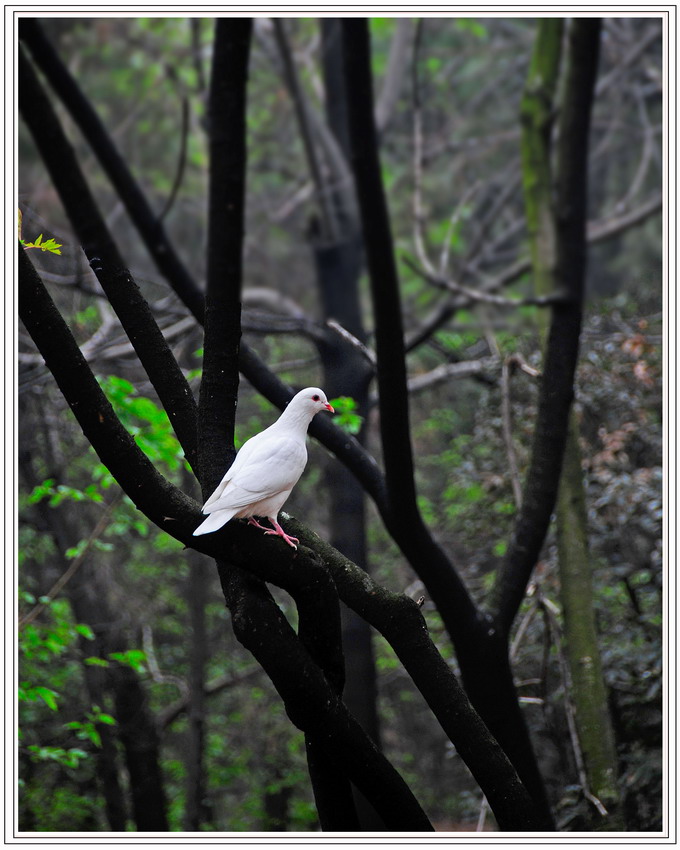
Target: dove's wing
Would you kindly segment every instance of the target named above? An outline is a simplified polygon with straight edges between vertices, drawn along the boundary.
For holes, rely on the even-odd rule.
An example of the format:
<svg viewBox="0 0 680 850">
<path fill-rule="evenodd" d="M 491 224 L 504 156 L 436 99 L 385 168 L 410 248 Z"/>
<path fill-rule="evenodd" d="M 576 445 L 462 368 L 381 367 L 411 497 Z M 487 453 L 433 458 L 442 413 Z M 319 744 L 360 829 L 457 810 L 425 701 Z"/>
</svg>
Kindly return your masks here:
<svg viewBox="0 0 680 850">
<path fill-rule="evenodd" d="M 307 454 L 305 442 L 289 435 L 277 435 L 264 432 L 243 445 L 234 463 L 221 483 L 204 506 L 203 513 L 210 513 L 220 510 L 239 509 L 292 489 L 302 473 L 306 464 Z M 240 459 L 246 448 L 245 457 Z"/>
<path fill-rule="evenodd" d="M 213 492 L 203 506 L 203 512 L 215 509 L 210 507 L 215 504 L 222 496 L 226 488 L 230 482 L 249 461 L 249 459 L 254 453 L 258 453 L 260 444 L 268 439 L 271 429 L 271 427 L 248 439 L 238 452 L 232 464 L 225 474 L 220 483 Z"/>
</svg>

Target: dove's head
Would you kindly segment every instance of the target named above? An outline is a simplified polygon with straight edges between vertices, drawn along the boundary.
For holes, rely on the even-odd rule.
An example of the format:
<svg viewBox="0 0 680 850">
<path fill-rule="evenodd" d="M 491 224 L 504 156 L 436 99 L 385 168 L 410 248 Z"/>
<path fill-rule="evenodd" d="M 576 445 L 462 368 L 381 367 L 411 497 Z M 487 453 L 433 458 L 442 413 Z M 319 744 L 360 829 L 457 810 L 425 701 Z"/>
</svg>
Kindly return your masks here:
<svg viewBox="0 0 680 850">
<path fill-rule="evenodd" d="M 330 412 L 334 412 L 333 408 L 328 402 L 326 395 L 321 389 L 314 387 L 308 387 L 295 395 L 289 404 L 289 408 L 295 408 L 308 412 L 310 419 L 318 412 L 325 410 Z"/>
</svg>

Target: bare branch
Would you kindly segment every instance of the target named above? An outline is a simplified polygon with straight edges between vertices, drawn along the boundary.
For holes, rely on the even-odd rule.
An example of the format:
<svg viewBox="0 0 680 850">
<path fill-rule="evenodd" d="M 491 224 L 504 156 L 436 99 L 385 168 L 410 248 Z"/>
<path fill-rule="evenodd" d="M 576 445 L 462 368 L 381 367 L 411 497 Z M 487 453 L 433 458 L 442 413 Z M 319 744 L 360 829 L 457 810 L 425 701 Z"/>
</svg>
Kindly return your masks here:
<svg viewBox="0 0 680 850">
<path fill-rule="evenodd" d="M 315 148 L 310 118 L 306 100 L 303 94 L 296 72 L 285 31 L 282 18 L 273 18 L 275 36 L 282 63 L 285 81 L 295 109 L 309 167 L 316 190 L 323 227 L 325 237 L 333 241 L 338 237 L 338 225 L 330 199 L 330 194 L 322 173 L 321 167 Z"/>
<path fill-rule="evenodd" d="M 377 363 L 377 358 L 374 352 L 370 349 L 356 337 L 343 327 L 340 323 L 333 319 L 327 319 L 326 325 L 354 347 L 357 348 L 370 364 L 374 368 Z"/>
<path fill-rule="evenodd" d="M 382 135 L 385 131 L 394 113 L 394 110 L 403 86 L 408 61 L 409 45 L 413 28 L 413 23 L 411 18 L 397 18 L 395 29 L 390 48 L 383 85 L 377 100 L 375 111 L 375 119 L 378 130 Z"/>
<path fill-rule="evenodd" d="M 502 428 L 515 504 L 517 509 L 521 509 L 522 499 L 522 490 L 519 469 L 512 431 L 512 416 L 510 392 L 510 379 L 511 371 L 508 359 L 504 359 L 502 367 L 501 378 L 501 396 Z"/>
<path fill-rule="evenodd" d="M 413 198 L 412 202 L 413 226 L 413 235 L 415 250 L 420 261 L 430 275 L 436 275 L 434 267 L 428 257 L 424 237 L 423 228 L 425 217 L 423 212 L 422 197 L 423 147 L 422 120 L 418 66 L 420 46 L 424 24 L 424 19 L 420 18 L 417 23 L 415 34 L 412 64 L 413 112 Z"/>
<path fill-rule="evenodd" d="M 565 301 L 565 296 L 557 294 L 542 296 L 532 296 L 521 299 L 510 299 L 485 291 L 472 289 L 461 285 L 449 279 L 418 268 L 416 264 L 407 257 L 403 257 L 403 262 L 417 274 L 435 286 L 465 297 L 470 302 L 478 302 L 503 307 L 515 308 L 521 306 L 551 306 Z M 487 289 L 492 288 L 487 285 Z"/>
<path fill-rule="evenodd" d="M 595 92 L 597 98 L 608 88 L 615 83 L 624 72 L 658 39 L 662 38 L 662 27 L 660 22 L 656 22 L 651 25 L 643 36 L 637 39 L 632 47 L 619 63 L 598 81 Z"/>
<path fill-rule="evenodd" d="M 588 240 L 590 244 L 595 244 L 622 233 L 626 230 L 639 224 L 661 211 L 663 206 L 662 193 L 658 193 L 636 208 L 617 217 L 591 222 L 588 226 Z"/>
<path fill-rule="evenodd" d="M 157 218 L 162 221 L 167 215 L 173 206 L 183 179 L 186 164 L 187 142 L 189 130 L 189 104 L 185 95 L 182 99 L 182 105 L 180 139 L 180 149 L 176 172 L 172 187 L 163 209 Z"/>
</svg>

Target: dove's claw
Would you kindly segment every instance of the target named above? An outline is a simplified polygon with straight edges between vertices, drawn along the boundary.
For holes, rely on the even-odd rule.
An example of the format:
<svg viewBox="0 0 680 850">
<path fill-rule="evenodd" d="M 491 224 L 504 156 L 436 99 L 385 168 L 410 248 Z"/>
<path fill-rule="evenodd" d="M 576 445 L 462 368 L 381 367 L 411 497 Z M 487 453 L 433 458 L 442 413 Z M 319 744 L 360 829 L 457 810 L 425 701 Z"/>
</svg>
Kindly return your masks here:
<svg viewBox="0 0 680 850">
<path fill-rule="evenodd" d="M 248 523 L 264 531 L 266 535 L 279 536 L 283 538 L 286 543 L 296 550 L 299 539 L 295 537 L 288 535 L 283 529 L 277 521 L 268 518 L 274 527 L 274 529 L 270 529 L 257 522 L 253 517 L 249 517 Z"/>
<path fill-rule="evenodd" d="M 276 520 L 273 520 L 270 516 L 268 518 L 274 527 L 274 530 L 267 531 L 266 534 L 279 536 L 283 538 L 285 542 L 293 548 L 297 550 L 297 545 L 299 542 L 298 538 L 288 535 Z"/>
</svg>

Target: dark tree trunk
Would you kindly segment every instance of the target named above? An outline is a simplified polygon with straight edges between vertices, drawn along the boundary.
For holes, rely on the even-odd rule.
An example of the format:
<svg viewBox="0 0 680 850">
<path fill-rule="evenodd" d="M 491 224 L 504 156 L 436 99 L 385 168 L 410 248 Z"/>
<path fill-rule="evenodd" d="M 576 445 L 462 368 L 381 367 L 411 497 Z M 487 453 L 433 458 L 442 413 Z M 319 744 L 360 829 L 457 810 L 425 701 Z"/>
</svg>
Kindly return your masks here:
<svg viewBox="0 0 680 850">
<path fill-rule="evenodd" d="M 127 667 L 121 665 L 113 670 L 115 713 L 118 724 L 120 739 L 124 747 L 126 764 L 130 779 L 133 816 L 138 831 L 168 831 L 166 812 L 167 801 L 165 796 L 159 760 L 159 739 L 156 725 L 149 713 L 147 699 L 136 672 Z"/>
<path fill-rule="evenodd" d="M 183 825 L 184 831 L 191 832 L 198 831 L 210 818 L 210 810 L 205 801 L 206 783 L 204 759 L 205 719 L 206 713 L 205 668 L 207 660 L 207 640 L 205 618 L 208 582 L 213 573 L 213 568 L 207 558 L 189 550 L 186 555 L 190 570 L 187 586 L 187 595 L 190 625 L 189 674 L 188 678 L 189 692 L 187 707 L 187 718 L 188 722 L 186 763 L 186 805 Z"/>
<path fill-rule="evenodd" d="M 353 214 L 354 204 L 346 201 L 352 187 L 345 187 L 344 191 L 335 191 L 332 196 L 340 233 L 339 240 L 333 245 L 317 244 L 313 250 L 324 318 L 334 320 L 361 342 L 365 342 L 365 331 L 362 323 L 358 284 L 363 265 L 362 242 L 359 223 Z M 342 609 L 343 646 L 348 666 L 343 701 L 379 747 L 380 733 L 377 705 L 377 680 L 370 625 L 344 605 Z M 363 487 L 342 463 L 334 460 L 327 469 L 328 491 L 330 498 L 330 543 L 363 569 L 370 570 L 366 547 L 365 494 Z M 348 396 L 356 401 L 358 414 L 365 418 L 368 412 L 368 389 L 374 370 L 359 350 L 337 334 L 330 333 L 319 347 L 324 374 L 324 386 L 329 397 Z M 327 121 L 342 153 L 349 161 L 349 140 L 347 118 L 347 97 L 342 66 L 341 22 L 336 18 L 321 18 L 322 60 Z M 368 802 L 357 791 L 356 796 L 359 817 L 363 830 L 372 831 L 384 830 L 384 825 Z M 366 431 L 363 426 L 357 438 L 364 445 Z M 335 175 L 334 184 L 341 184 L 341 175 Z"/>
</svg>

